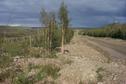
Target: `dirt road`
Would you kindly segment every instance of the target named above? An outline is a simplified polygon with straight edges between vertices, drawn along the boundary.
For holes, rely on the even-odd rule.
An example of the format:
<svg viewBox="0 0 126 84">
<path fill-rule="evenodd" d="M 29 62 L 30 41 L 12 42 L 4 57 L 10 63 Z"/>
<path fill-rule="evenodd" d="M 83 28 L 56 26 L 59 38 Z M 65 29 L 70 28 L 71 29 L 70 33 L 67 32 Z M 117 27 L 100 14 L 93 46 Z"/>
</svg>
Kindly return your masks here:
<svg viewBox="0 0 126 84">
<path fill-rule="evenodd" d="M 110 58 L 115 61 L 118 61 L 125 62 L 126 58 L 126 42 L 122 40 L 117 39 L 119 40 L 115 39 L 107 38 L 99 38 L 87 37 L 90 43 L 100 48 L 104 51 L 109 54 Z"/>
<path fill-rule="evenodd" d="M 66 49 L 70 51 L 70 53 L 58 57 L 64 57 L 61 59 L 68 59 L 72 61 L 72 63 L 63 66 L 63 67 L 60 71 L 61 76 L 58 79 L 58 84 L 92 84 L 98 84 L 98 83 L 95 82 L 103 81 L 105 82 L 99 84 L 103 84 L 125 84 L 126 82 L 126 81 L 123 80 L 126 80 L 126 73 L 124 73 L 126 69 L 126 68 L 122 63 L 120 64 L 119 62 L 119 65 L 116 61 L 112 62 L 111 59 L 109 63 L 108 60 L 109 60 L 108 57 L 110 54 L 114 55 L 110 57 L 116 58 L 119 56 L 123 56 L 121 57 L 123 58 L 125 54 L 126 53 L 122 50 L 123 53 L 122 54 L 120 50 L 116 51 L 114 47 L 116 46 L 113 45 L 121 46 L 120 41 L 116 41 L 112 39 L 109 40 L 109 43 L 107 43 L 104 40 L 108 40 L 103 38 L 101 42 L 100 39 L 85 36 L 81 36 L 77 34 L 78 32 L 79 31 L 75 32 L 74 38 L 72 40 L 70 44 L 66 45 L 65 44 L 65 49 Z M 125 44 L 126 43 L 122 41 L 121 43 Z M 101 72 L 103 73 L 105 74 L 101 74 Z M 116 56 L 117 54 L 117 57 L 113 57 Z M 115 42 L 114 43 L 114 44 L 111 43 Z M 118 47 L 115 48 L 119 49 L 118 48 Z M 111 45 L 110 47 L 108 46 Z M 121 48 L 120 49 L 121 51 Z M 109 54 L 106 54 L 107 53 Z M 118 75 L 115 75 L 116 74 Z"/>
</svg>

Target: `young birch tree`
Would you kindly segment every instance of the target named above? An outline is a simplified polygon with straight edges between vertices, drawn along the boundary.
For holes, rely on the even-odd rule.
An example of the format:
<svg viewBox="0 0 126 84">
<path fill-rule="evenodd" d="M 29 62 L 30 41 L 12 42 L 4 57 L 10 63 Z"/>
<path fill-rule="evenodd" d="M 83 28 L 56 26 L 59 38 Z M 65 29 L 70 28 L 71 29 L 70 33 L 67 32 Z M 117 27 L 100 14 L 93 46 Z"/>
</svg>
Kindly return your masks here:
<svg viewBox="0 0 126 84">
<path fill-rule="evenodd" d="M 61 27 L 62 34 L 61 41 L 61 51 L 63 55 L 64 51 L 64 47 L 65 39 L 65 34 L 69 25 L 69 20 L 67 7 L 63 1 L 61 4 L 61 6 L 59 10 L 59 17 L 61 24 L 62 29 Z"/>
<path fill-rule="evenodd" d="M 52 44 L 53 34 L 56 22 L 55 15 L 55 13 L 53 12 L 47 12 L 43 9 L 41 13 L 41 16 L 42 22 L 45 26 L 44 32 L 46 32 L 44 34 L 45 42 L 44 42 L 49 53 L 53 52 L 52 51 Z"/>
<path fill-rule="evenodd" d="M 48 49 L 48 34 L 49 22 L 49 16 L 47 12 L 47 11 L 44 10 L 46 9 L 42 9 L 41 13 L 40 11 L 41 17 L 40 19 L 42 23 L 45 27 L 44 30 L 44 44 L 43 42 L 44 46 L 43 47 L 47 49 Z"/>
</svg>

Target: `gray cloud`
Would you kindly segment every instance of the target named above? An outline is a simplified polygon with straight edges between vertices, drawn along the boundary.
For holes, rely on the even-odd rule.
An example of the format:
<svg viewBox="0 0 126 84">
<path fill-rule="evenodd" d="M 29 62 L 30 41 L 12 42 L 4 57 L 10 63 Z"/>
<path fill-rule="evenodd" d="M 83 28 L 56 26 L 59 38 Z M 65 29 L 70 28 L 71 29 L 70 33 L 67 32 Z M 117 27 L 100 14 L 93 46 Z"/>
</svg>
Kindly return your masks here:
<svg viewBox="0 0 126 84">
<path fill-rule="evenodd" d="M 101 26 L 105 24 L 111 23 L 113 20 L 112 16 L 113 17 L 115 18 L 120 22 L 126 22 L 126 11 L 125 7 L 126 5 L 126 1 L 124 0 L 79 0 L 81 1 L 75 0 L 64 0 L 68 7 L 69 11 L 70 18 L 71 20 L 71 25 L 74 26 Z M 41 8 L 44 8 L 49 11 L 53 10 L 54 11 L 58 11 L 59 7 L 61 3 L 61 0 L 25 0 L 0 0 L 0 24 L 7 24 L 12 23 L 26 25 L 40 25 L 39 19 L 40 15 L 39 15 Z M 9 23 L 8 20 L 10 18 L 11 16 L 11 19 Z"/>
</svg>

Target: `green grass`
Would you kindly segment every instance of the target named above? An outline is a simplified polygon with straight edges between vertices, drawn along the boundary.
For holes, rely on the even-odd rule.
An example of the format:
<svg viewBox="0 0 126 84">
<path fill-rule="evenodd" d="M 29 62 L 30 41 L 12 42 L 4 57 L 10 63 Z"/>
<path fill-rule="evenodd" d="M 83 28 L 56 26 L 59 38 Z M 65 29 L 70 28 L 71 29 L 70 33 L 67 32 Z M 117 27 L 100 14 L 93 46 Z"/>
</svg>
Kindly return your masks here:
<svg viewBox="0 0 126 84">
<path fill-rule="evenodd" d="M 28 66 L 28 72 L 29 72 L 33 69 L 39 69 L 43 66 L 36 65 L 29 63 Z"/>
<path fill-rule="evenodd" d="M 24 73 L 18 74 L 17 78 L 16 76 L 13 82 L 13 84 L 34 84 L 34 80 L 32 79 L 30 80 L 27 76 L 27 74 Z"/>
<path fill-rule="evenodd" d="M 29 72 L 33 69 L 38 69 L 39 71 L 34 75 L 30 77 L 26 76 L 29 74 L 27 73 L 23 73 L 23 72 L 17 75 L 14 79 L 13 84 L 34 84 L 39 81 L 41 81 L 48 77 L 52 77 L 53 80 L 54 78 L 54 80 L 58 78 L 60 75 L 58 73 L 60 69 L 61 68 L 54 67 L 51 65 L 40 66 L 36 66 L 32 64 L 29 64 Z"/>
<path fill-rule="evenodd" d="M 2 47 L 3 47 L 6 52 L 7 53 L 8 53 L 12 56 L 20 55 L 19 56 L 21 55 L 22 57 L 25 53 L 25 49 L 29 46 L 25 44 L 27 43 L 23 42 L 19 41 L 20 42 L 8 42 L 10 41 L 3 43 Z"/>
<path fill-rule="evenodd" d="M 28 69 L 28 71 L 31 71 L 33 69 L 38 69 L 39 71 L 36 76 L 37 79 L 47 78 L 45 77 L 50 76 L 54 79 L 55 79 L 60 76 L 58 73 L 60 69 L 61 68 L 55 67 L 52 65 L 38 66 L 33 64 L 29 64 Z"/>
<path fill-rule="evenodd" d="M 52 66 L 53 65 L 46 65 L 42 67 L 40 72 L 42 72 L 46 74 L 48 75 L 46 76 L 50 76 L 55 79 L 59 76 L 58 71 L 59 73 L 60 68 Z"/>
<path fill-rule="evenodd" d="M 0 68 L 3 68 L 1 69 L 8 67 L 9 67 L 13 60 L 9 54 L 4 53 L 3 56 L 1 53 L 0 58 Z"/>
</svg>

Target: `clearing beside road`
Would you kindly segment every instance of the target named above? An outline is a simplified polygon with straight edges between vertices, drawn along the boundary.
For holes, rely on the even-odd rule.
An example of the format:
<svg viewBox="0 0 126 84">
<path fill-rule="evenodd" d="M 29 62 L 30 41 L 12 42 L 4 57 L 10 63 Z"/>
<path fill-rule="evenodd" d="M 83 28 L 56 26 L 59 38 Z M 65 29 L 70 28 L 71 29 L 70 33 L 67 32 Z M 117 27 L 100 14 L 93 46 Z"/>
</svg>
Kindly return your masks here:
<svg viewBox="0 0 126 84">
<path fill-rule="evenodd" d="M 101 41 L 98 41 L 98 42 L 91 39 L 96 39 L 98 38 L 94 38 L 85 36 L 81 36 L 77 34 L 79 32 L 76 32 L 73 38 L 69 44 L 65 45 L 65 50 L 68 50 L 69 52 L 65 54 L 57 53 L 57 58 L 32 58 L 34 57 L 28 58 L 20 58 L 14 62 L 15 67 L 14 65 L 12 68 L 12 70 L 18 70 L 23 71 L 23 79 L 18 80 L 20 81 L 20 80 L 24 81 L 28 80 L 30 81 L 30 84 L 31 84 L 31 81 L 35 83 L 32 84 L 126 84 L 126 66 L 121 62 L 119 62 L 113 61 L 108 51 L 107 50 L 106 52 L 107 48 L 102 48 L 104 47 L 102 46 L 106 47 L 108 46 L 104 46 Z M 9 80 L 10 79 L 3 81 L 4 82 L 0 84 L 12 84 L 8 82 Z M 108 47 L 110 49 L 116 52 L 114 49 Z M 117 41 L 112 40 L 111 43 L 112 41 L 116 42 Z M 24 80 L 24 77 L 26 77 L 26 79 Z M 20 79 L 20 74 L 19 77 Z"/>
</svg>

